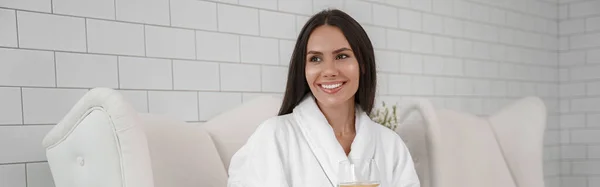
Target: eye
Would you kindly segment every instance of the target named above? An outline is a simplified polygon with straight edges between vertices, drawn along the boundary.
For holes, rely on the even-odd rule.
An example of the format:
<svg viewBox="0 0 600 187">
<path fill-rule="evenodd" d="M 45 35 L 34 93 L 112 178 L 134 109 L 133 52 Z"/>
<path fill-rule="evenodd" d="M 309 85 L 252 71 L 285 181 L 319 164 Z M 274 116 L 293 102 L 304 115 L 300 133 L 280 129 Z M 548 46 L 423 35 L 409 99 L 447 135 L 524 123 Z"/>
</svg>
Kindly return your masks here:
<svg viewBox="0 0 600 187">
<path fill-rule="evenodd" d="M 349 56 L 345 54 L 339 54 L 336 56 L 336 60 L 339 60 L 348 58 Z"/>
<path fill-rule="evenodd" d="M 316 56 L 313 56 L 309 58 L 309 61 L 312 62 L 321 62 L 322 59 L 320 57 Z"/>
</svg>

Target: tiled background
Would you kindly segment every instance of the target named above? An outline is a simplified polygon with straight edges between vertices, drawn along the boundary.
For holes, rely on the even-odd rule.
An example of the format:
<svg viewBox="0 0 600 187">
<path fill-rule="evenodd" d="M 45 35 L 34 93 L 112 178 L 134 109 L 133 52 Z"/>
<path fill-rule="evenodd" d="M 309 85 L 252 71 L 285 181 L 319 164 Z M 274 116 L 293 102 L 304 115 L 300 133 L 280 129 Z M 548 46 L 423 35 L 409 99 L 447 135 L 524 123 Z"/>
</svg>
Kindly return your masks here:
<svg viewBox="0 0 600 187">
<path fill-rule="evenodd" d="M 559 35 L 560 42 L 559 46 L 560 112 L 560 141 L 561 163 L 562 187 L 595 187 L 600 186 L 600 1 L 569 1 L 560 3 L 559 10 Z"/>
<path fill-rule="evenodd" d="M 289 59 L 298 32 L 310 15 L 327 7 L 337 7 L 349 13 L 363 24 L 375 46 L 379 73 L 378 101 L 393 102 L 400 98 L 417 96 L 429 98 L 438 106 L 486 115 L 513 100 L 524 96 L 535 95 L 544 99 L 550 112 L 545 143 L 545 176 L 548 186 L 562 186 L 572 186 L 599 186 L 600 166 L 600 83 L 600 59 L 600 0 L 269 0 L 225 0 L 213 1 L 191 0 L 0 0 L 0 187 L 48 187 L 53 186 L 41 141 L 45 134 L 89 88 L 108 87 L 121 90 L 140 112 L 160 113 L 198 124 L 225 110 L 263 94 L 281 94 L 284 89 Z"/>
</svg>

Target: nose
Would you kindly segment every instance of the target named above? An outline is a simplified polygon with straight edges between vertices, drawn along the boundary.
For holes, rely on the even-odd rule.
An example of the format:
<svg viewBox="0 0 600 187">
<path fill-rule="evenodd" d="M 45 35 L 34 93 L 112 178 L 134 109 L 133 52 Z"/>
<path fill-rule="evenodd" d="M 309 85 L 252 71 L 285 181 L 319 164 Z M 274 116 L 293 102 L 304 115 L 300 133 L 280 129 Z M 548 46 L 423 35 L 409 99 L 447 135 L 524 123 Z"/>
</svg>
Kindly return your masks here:
<svg viewBox="0 0 600 187">
<path fill-rule="evenodd" d="M 327 60 L 324 65 L 323 68 L 324 68 L 322 74 L 324 77 L 329 78 L 337 77 L 339 75 L 339 71 L 338 70 L 335 62 L 331 60 Z"/>
</svg>

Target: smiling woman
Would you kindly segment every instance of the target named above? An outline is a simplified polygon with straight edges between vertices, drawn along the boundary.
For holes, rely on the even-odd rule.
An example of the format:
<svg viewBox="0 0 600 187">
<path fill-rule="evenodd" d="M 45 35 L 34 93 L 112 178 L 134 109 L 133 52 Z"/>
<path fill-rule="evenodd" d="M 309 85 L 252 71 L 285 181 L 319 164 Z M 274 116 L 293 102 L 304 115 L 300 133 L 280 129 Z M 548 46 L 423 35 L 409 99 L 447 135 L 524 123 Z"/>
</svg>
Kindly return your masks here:
<svg viewBox="0 0 600 187">
<path fill-rule="evenodd" d="M 352 186 L 361 187 L 416 187 L 420 185 L 410 153 L 399 136 L 391 130 L 372 121 L 367 114 L 371 112 L 375 98 L 376 82 L 376 71 L 373 47 L 364 29 L 349 15 L 339 10 L 325 10 L 313 16 L 301 30 L 292 55 L 284 99 L 278 115 L 262 123 L 244 145 L 232 158 L 230 163 L 228 186 L 233 187 L 249 186 L 256 187 L 270 186 L 283 187 L 329 186 L 334 187 Z"/>
<path fill-rule="evenodd" d="M 341 11 L 335 10 L 321 12 L 310 19 L 303 28 L 298 38 L 291 60 L 287 84 L 284 101 L 279 113 L 281 115 L 291 113 L 293 109 L 302 99 L 307 93 L 312 92 L 317 98 L 321 98 L 319 92 L 315 92 L 319 86 L 314 84 L 318 75 L 324 72 L 327 77 L 319 78 L 323 83 L 329 82 L 325 86 L 335 84 L 332 80 L 338 80 L 352 78 L 355 80 L 343 82 L 344 85 L 348 82 L 355 85 L 350 85 L 346 92 L 364 110 L 369 114 L 372 108 L 375 96 L 375 89 L 377 84 L 376 77 L 375 57 L 372 44 L 363 28 L 352 17 Z M 330 99 L 338 98 L 346 100 L 350 99 L 350 97 L 330 97 Z M 323 100 L 317 99 L 320 101 L 325 101 L 324 95 Z M 343 71 L 336 71 L 337 68 Z"/>
</svg>

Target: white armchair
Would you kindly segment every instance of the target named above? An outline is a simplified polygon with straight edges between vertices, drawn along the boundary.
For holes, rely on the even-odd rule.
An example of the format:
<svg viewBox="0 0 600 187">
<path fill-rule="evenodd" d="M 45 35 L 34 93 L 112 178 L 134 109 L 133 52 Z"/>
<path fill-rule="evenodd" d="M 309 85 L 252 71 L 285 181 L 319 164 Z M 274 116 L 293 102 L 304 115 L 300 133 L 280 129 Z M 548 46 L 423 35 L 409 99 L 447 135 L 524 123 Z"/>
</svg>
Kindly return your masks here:
<svg viewBox="0 0 600 187">
<path fill-rule="evenodd" d="M 119 92 L 104 88 L 97 88 L 88 92 L 52 130 L 48 133 L 43 142 L 51 171 L 56 187 L 221 187 L 226 186 L 227 175 L 226 169 L 234 152 L 240 148 L 258 125 L 264 120 L 276 114 L 280 103 L 280 99 L 269 96 L 259 98 L 227 112 L 200 126 L 162 116 L 136 113 Z"/>
<path fill-rule="evenodd" d="M 262 121 L 277 114 L 281 98 L 269 96 L 259 98 L 224 113 L 199 126 L 161 116 L 137 113 L 117 91 L 98 87 L 88 92 L 48 134 L 43 143 L 46 148 L 48 161 L 56 186 L 61 187 L 219 187 L 226 186 L 227 174 L 230 159 Z M 490 118 L 483 118 L 453 111 L 436 109 L 426 100 L 409 100 L 401 111 L 403 117 L 415 108 L 423 114 L 425 120 L 402 124 L 398 130 L 410 149 L 423 186 L 444 187 L 499 186 L 506 187 L 515 186 L 542 187 L 542 138 L 545 122 L 545 110 L 539 99 L 527 98 L 509 106 Z"/>
<path fill-rule="evenodd" d="M 416 169 L 423 187 L 544 187 L 543 172 L 543 137 L 546 125 L 546 107 L 539 98 L 527 97 L 514 102 L 489 117 L 480 117 L 467 113 L 451 110 L 434 108 L 429 101 L 422 99 L 412 99 L 403 101 L 399 110 L 399 121 L 403 121 L 397 131 L 406 143 L 414 159 Z M 405 120 L 414 110 L 422 116 L 413 120 Z"/>
</svg>

